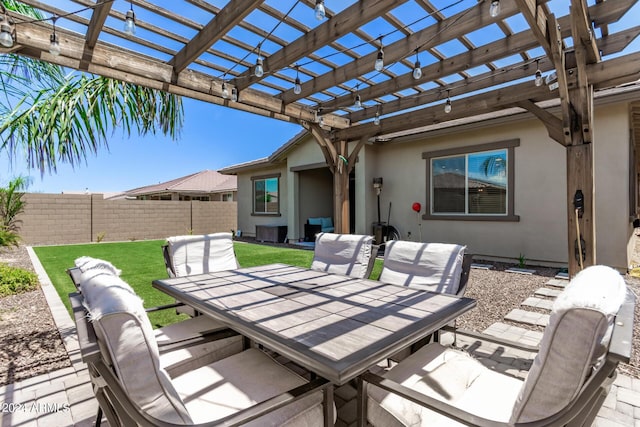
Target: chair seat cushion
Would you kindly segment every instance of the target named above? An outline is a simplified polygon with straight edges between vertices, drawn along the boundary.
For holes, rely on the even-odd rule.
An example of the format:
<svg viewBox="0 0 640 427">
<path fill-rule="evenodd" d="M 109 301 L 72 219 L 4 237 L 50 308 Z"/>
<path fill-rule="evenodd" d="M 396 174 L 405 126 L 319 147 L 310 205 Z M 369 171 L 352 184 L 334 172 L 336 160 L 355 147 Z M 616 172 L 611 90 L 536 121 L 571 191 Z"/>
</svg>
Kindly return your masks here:
<svg viewBox="0 0 640 427">
<path fill-rule="evenodd" d="M 521 380 L 492 371 L 465 353 L 444 347 L 435 343 L 422 348 L 389 371 L 385 377 L 431 397 L 451 404 L 463 410 L 488 419 L 503 422 L 509 421 L 513 407 L 523 384 Z M 368 418 L 374 425 L 387 426 L 401 425 L 444 426 L 458 426 L 462 425 L 421 406 L 404 399 L 394 394 L 390 394 L 375 386 L 369 385 Z"/>
<path fill-rule="evenodd" d="M 260 350 L 253 348 L 243 352 L 184 374 L 173 379 L 173 383 L 194 422 L 199 423 L 217 420 L 275 396 L 305 383 L 304 379 L 285 367 L 279 364 Z M 319 391 L 292 404 L 271 412 L 245 425 L 263 426 L 265 425 L 276 426 L 298 425 L 305 426 L 323 425 L 322 404 L 323 395 Z"/>
<path fill-rule="evenodd" d="M 163 346 L 169 345 L 227 328 L 223 324 L 206 316 L 200 316 L 186 320 L 153 330 L 160 350 L 160 365 L 172 378 L 197 368 L 227 357 L 242 351 L 242 336 L 236 336 L 171 350 L 163 353 Z"/>
</svg>

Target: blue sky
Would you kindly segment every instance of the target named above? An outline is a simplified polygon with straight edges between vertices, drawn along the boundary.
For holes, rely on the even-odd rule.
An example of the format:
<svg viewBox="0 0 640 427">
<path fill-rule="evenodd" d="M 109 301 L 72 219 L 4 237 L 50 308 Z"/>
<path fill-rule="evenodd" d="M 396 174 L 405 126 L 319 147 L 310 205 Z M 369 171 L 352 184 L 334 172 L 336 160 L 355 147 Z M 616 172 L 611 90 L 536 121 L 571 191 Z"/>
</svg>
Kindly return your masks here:
<svg viewBox="0 0 640 427">
<path fill-rule="evenodd" d="M 190 99 L 183 98 L 185 119 L 182 133 L 176 142 L 160 134 L 141 137 L 134 135 L 127 137 L 117 128 L 109 141 L 109 150 L 101 150 L 95 155 L 89 155 L 86 162 L 73 168 L 64 164 L 59 165 L 57 172 L 41 176 L 38 170 L 28 170 L 20 152 L 10 164 L 5 151 L 0 151 L 0 187 L 11 178 L 19 175 L 31 177 L 32 182 L 29 191 L 51 193 L 74 191 L 106 192 L 128 190 L 136 187 L 154 184 L 207 169 L 217 169 L 267 156 L 303 129 L 298 125 L 234 110 Z M 469 35 L 475 44 L 482 45 L 503 34 L 494 25 Z M 636 25 L 640 14 L 640 2 L 620 22 L 610 26 L 611 33 Z M 448 0 L 433 0 L 438 8 L 453 6 L 447 15 L 458 12 L 476 4 L 477 0 L 465 0 L 459 3 Z M 251 23 L 261 28 L 271 28 L 277 23 L 263 13 L 254 12 L 249 16 Z M 412 1 L 394 10 L 394 14 L 408 22 L 423 11 L 411 10 Z M 292 16 L 310 26 L 318 25 L 307 7 L 294 9 Z M 324 0 L 330 10 L 341 11 L 355 0 Z M 568 13 L 569 0 L 556 0 L 550 4 L 559 10 L 552 10 L 559 17 Z M 527 25 L 520 16 L 506 20 L 515 33 L 526 29 Z M 446 55 L 454 55 L 460 47 L 453 41 L 437 46 Z M 294 4 L 296 0 L 265 0 L 283 9 Z M 495 62 L 500 67 L 522 60 L 517 56 Z M 640 38 L 634 41 L 625 53 L 640 51 Z M 371 35 L 383 33 L 387 28 L 377 26 L 367 29 Z M 129 4 L 123 0 L 116 0 L 117 10 L 128 10 Z M 356 46 L 362 41 L 342 39 L 344 46 Z M 420 58 L 424 66 L 436 59 L 423 54 Z M 488 70 L 479 66 L 477 70 L 467 70 L 471 75 L 480 74 Z M 73 23 L 61 19 L 60 25 L 74 30 Z M 72 0 L 51 0 L 56 5 L 70 4 Z M 210 0 L 221 8 L 227 2 L 223 0 Z M 121 26 L 122 22 L 111 22 L 109 17 L 107 24 L 114 27 Z M 540 55 L 541 49 L 529 52 L 532 57 Z M 308 64 L 311 70 L 320 73 L 322 69 L 314 70 L 314 64 Z M 377 19 L 375 25 L 389 25 Z M 429 19 L 415 25 L 428 25 Z M 80 6 L 74 5 L 66 9 L 75 10 Z M 137 11 L 144 20 L 144 10 Z M 139 36 L 145 37 L 144 32 L 137 31 Z M 302 75 L 303 82 L 311 77 Z M 595 4 L 595 0 L 588 0 L 589 5 Z M 454 76 L 443 80 L 454 79 L 462 78 Z M 84 12 L 85 17 L 89 17 L 91 12 Z M 340 63 L 339 57 L 333 57 L 336 62 Z M 398 73 L 408 72 L 401 68 Z M 284 39 L 290 35 L 280 34 Z M 422 85 L 427 90 L 430 85 Z"/>
<path fill-rule="evenodd" d="M 109 142 L 109 150 L 101 150 L 95 155 L 90 155 L 86 163 L 73 168 L 67 165 L 60 165 L 57 173 L 41 175 L 37 170 L 28 171 L 22 158 L 16 158 L 13 165 L 9 163 L 6 152 L 0 152 L 0 185 L 5 184 L 10 177 L 24 175 L 32 177 L 29 192 L 59 193 L 65 191 L 83 191 L 88 188 L 92 192 L 102 192 L 121 191 L 165 181 L 206 169 L 216 170 L 226 166 L 267 156 L 301 130 L 301 126 L 189 99 L 183 98 L 185 118 L 182 134 L 176 142 L 162 135 L 140 137 L 134 134 L 129 139 L 118 128 Z"/>
</svg>

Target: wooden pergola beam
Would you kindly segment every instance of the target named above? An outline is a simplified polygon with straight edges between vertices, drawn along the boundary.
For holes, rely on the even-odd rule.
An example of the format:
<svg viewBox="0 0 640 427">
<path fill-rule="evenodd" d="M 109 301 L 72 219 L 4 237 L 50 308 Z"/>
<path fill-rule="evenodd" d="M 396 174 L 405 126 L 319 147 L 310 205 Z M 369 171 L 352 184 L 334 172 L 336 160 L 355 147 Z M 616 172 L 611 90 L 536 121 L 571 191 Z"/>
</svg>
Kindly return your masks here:
<svg viewBox="0 0 640 427">
<path fill-rule="evenodd" d="M 590 19 L 585 3 L 581 2 L 572 2 L 570 8 L 571 26 L 574 42 L 576 44 L 580 44 L 585 51 L 586 59 L 586 63 L 595 63 L 600 61 L 601 59 L 600 51 L 597 45 L 595 36 L 590 26 L 592 19 Z"/>
<path fill-rule="evenodd" d="M 448 114 L 443 111 L 442 105 L 433 106 L 383 119 L 378 127 L 372 122 L 356 124 L 344 129 L 334 131 L 334 139 L 354 140 L 365 134 L 383 135 L 466 117 L 487 113 L 514 106 L 523 101 L 530 100 L 535 103 L 550 99 L 557 98 L 557 93 L 550 91 L 546 85 L 536 88 L 532 81 L 515 85 L 453 101 L 453 110 Z M 640 78 L 640 52 L 631 54 L 587 66 L 587 72 L 589 80 L 595 87 L 610 87 L 621 81 L 631 81 Z M 577 84 L 574 77 L 567 84 L 572 87 Z M 563 145 L 570 144 L 565 141 Z"/>
<path fill-rule="evenodd" d="M 412 34 L 384 47 L 384 59 L 387 64 L 397 61 L 412 54 L 417 47 L 424 49 L 438 45 L 464 35 L 479 28 L 479 23 L 485 26 L 518 13 L 518 9 L 514 2 L 503 2 L 500 15 L 494 18 L 489 16 L 489 11 L 485 4 L 481 3 L 466 11 L 461 12 L 445 20 L 437 26 L 431 26 Z M 304 83 L 300 94 L 295 94 L 292 89 L 283 92 L 279 97 L 287 104 L 321 91 L 335 86 L 337 81 L 347 81 L 370 72 L 373 68 L 378 52 L 372 52 Z"/>
<path fill-rule="evenodd" d="M 518 102 L 516 105 L 528 111 L 538 118 L 546 127 L 550 138 L 562 144 L 564 141 L 562 126 L 562 120 L 546 110 L 540 107 L 530 100 L 526 99 Z"/>
<path fill-rule="evenodd" d="M 174 72 L 176 76 L 197 58 L 208 49 L 241 21 L 260 4 L 263 0 L 231 0 L 218 14 L 169 61 L 169 65 L 173 66 Z"/>
<path fill-rule="evenodd" d="M 93 49 L 98 40 L 100 34 L 111 9 L 113 2 L 109 0 L 97 0 L 97 5 L 93 10 L 87 31 L 85 35 L 85 43 L 87 48 Z"/>
<path fill-rule="evenodd" d="M 528 23 L 535 38 L 539 44 L 544 50 L 548 57 L 552 57 L 551 42 L 549 38 L 548 29 L 549 24 L 548 22 L 547 13 L 542 4 L 538 4 L 537 0 L 517 0 L 515 1 L 520 9 L 522 14 Z"/>
<path fill-rule="evenodd" d="M 289 44 L 265 58 L 264 63 L 265 70 L 277 70 L 290 66 L 300 59 L 343 36 L 353 31 L 359 21 L 363 20 L 367 21 L 373 19 L 406 2 L 407 0 L 380 1 L 376 0 L 361 0 L 346 9 Z M 232 82 L 240 91 L 261 79 L 252 74 L 251 70 L 247 70 Z"/>
</svg>

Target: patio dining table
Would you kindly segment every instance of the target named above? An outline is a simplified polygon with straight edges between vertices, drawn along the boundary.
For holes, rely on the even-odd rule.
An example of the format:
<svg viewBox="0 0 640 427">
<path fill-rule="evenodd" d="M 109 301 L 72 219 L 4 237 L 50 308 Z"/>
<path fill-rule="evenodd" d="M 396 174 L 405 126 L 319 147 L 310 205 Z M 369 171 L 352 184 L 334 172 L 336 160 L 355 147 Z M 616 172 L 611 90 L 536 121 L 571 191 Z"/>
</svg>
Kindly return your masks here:
<svg viewBox="0 0 640 427">
<path fill-rule="evenodd" d="M 377 363 L 405 347 L 431 334 L 476 305 L 473 299 L 429 292 L 381 283 L 373 280 L 359 279 L 282 264 L 271 264 L 262 266 L 153 281 L 153 286 L 163 292 L 209 316 L 220 321 L 241 334 L 339 386 L 355 378 Z"/>
</svg>

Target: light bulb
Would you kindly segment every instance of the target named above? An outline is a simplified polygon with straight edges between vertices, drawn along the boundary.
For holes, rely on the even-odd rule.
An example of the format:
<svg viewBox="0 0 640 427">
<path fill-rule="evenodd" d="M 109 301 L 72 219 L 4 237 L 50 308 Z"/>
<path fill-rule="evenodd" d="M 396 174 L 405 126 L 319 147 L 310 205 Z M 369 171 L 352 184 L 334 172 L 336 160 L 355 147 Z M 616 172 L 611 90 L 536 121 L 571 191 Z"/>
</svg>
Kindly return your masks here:
<svg viewBox="0 0 640 427">
<path fill-rule="evenodd" d="M 413 78 L 416 80 L 420 79 L 422 76 L 421 64 L 420 64 L 419 60 L 416 60 L 413 72 Z"/>
<path fill-rule="evenodd" d="M 489 9 L 490 15 L 490 16 L 494 18 L 498 16 L 500 12 L 500 1 L 498 0 L 492 0 L 490 6 L 490 11 Z"/>
<path fill-rule="evenodd" d="M 444 112 L 447 113 L 447 114 L 451 112 L 452 108 L 452 106 L 450 98 L 447 98 L 444 108 Z"/>
<path fill-rule="evenodd" d="M 378 112 L 377 112 L 374 119 L 374 125 L 379 126 L 380 124 L 380 116 Z"/>
<path fill-rule="evenodd" d="M 299 77 L 296 77 L 295 81 L 294 92 L 297 96 L 298 95 L 302 92 L 301 83 Z"/>
<path fill-rule="evenodd" d="M 540 70 L 541 69 L 537 69 L 535 73 L 535 86 L 539 87 L 542 86 L 543 82 L 542 74 Z"/>
<path fill-rule="evenodd" d="M 379 72 L 383 70 L 384 68 L 384 54 L 382 49 L 381 47 L 378 53 L 377 58 L 374 65 L 374 69 Z"/>
<path fill-rule="evenodd" d="M 11 33 L 11 27 L 8 23 L 4 22 L 3 21 L 0 25 L 0 43 L 3 47 L 10 48 L 13 46 L 14 42 L 13 37 Z"/>
<path fill-rule="evenodd" d="M 320 21 L 326 18 L 326 13 L 323 0 L 316 0 L 315 13 L 315 18 Z"/>
<path fill-rule="evenodd" d="M 362 107 L 361 98 L 359 94 L 357 94 L 355 98 L 354 108 L 360 108 Z"/>
<path fill-rule="evenodd" d="M 135 19 L 135 15 L 133 9 L 131 9 L 127 11 L 125 19 L 124 28 L 124 32 L 128 35 L 132 36 L 135 34 L 136 30 Z"/>
<path fill-rule="evenodd" d="M 238 92 L 236 88 L 234 87 L 233 86 L 231 93 L 231 97 L 232 101 L 237 102 L 238 100 Z"/>
<path fill-rule="evenodd" d="M 254 73 L 256 77 L 262 77 L 264 74 L 263 64 L 263 60 L 260 58 L 258 58 L 256 64 L 255 68 Z"/>
<path fill-rule="evenodd" d="M 229 97 L 229 91 L 226 82 L 223 82 L 222 87 L 222 96 L 224 99 L 228 99 Z"/>
<path fill-rule="evenodd" d="M 50 37 L 50 44 L 49 51 L 51 55 L 58 56 L 60 53 L 60 47 L 57 35 L 54 32 Z"/>
</svg>

